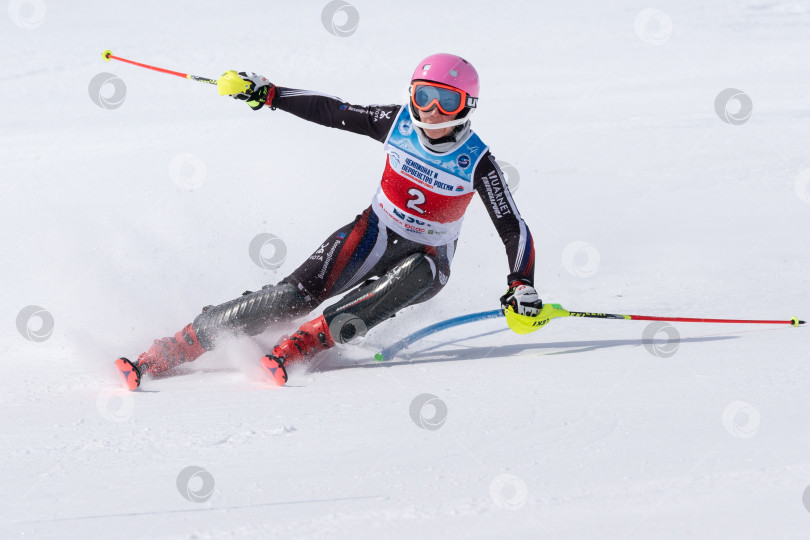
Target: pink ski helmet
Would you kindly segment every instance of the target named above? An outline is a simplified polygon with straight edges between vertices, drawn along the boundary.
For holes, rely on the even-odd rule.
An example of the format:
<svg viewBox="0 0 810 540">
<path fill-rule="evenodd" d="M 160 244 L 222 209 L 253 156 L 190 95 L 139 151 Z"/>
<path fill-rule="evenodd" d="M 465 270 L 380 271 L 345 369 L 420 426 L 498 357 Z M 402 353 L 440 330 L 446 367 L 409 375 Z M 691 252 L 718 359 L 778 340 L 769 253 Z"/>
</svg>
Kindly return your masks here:
<svg viewBox="0 0 810 540">
<path fill-rule="evenodd" d="M 476 70 L 467 60 L 455 55 L 443 53 L 439 53 L 427 57 L 419 63 L 413 73 L 411 80 L 411 88 L 409 92 L 409 112 L 414 125 L 421 128 L 438 128 L 456 126 L 468 123 L 470 113 L 476 108 L 479 95 L 479 78 Z M 420 121 L 419 112 L 413 105 L 413 83 L 417 81 L 426 81 L 453 87 L 466 93 L 466 99 L 463 109 L 456 115 L 455 119 L 439 124 L 425 124 Z"/>
<path fill-rule="evenodd" d="M 463 90 L 473 98 L 479 98 L 479 77 L 474 67 L 468 61 L 458 56 L 444 53 L 440 53 L 429 56 L 420 62 L 414 71 L 411 80 L 423 80 L 441 83 Z"/>
</svg>

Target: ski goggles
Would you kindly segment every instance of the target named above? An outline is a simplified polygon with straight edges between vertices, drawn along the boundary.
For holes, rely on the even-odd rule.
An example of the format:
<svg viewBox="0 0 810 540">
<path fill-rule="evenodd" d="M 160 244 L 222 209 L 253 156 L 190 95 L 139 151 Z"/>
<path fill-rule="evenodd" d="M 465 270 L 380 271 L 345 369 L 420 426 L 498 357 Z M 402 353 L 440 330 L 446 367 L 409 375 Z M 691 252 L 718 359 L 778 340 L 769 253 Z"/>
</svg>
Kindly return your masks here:
<svg viewBox="0 0 810 540">
<path fill-rule="evenodd" d="M 451 86 L 433 82 L 421 81 L 416 81 L 412 83 L 411 94 L 411 101 L 414 107 L 420 111 L 428 111 L 436 105 L 443 114 L 452 115 L 459 113 L 466 107 L 476 107 L 477 98 L 468 95 L 465 91 L 457 89 Z"/>
</svg>

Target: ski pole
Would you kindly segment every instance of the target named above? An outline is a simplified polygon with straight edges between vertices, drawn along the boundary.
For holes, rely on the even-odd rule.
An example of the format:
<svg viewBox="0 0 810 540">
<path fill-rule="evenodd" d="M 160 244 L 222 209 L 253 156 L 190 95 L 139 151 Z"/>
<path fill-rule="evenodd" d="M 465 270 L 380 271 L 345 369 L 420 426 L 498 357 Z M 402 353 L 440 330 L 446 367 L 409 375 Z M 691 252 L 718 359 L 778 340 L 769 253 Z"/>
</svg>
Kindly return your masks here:
<svg viewBox="0 0 810 540">
<path fill-rule="evenodd" d="M 588 318 L 615 319 L 657 321 L 709 323 L 761 324 L 789 324 L 793 326 L 798 326 L 806 323 L 794 316 L 789 320 L 765 320 L 731 319 L 699 318 L 671 317 L 665 317 L 642 315 L 628 315 L 569 311 L 566 316 Z"/>
<path fill-rule="evenodd" d="M 461 325 L 481 320 L 501 317 L 505 316 L 501 310 L 492 310 L 485 312 L 481 312 L 452 318 L 429 326 L 409 335 L 379 352 L 375 354 L 374 359 L 379 362 L 392 359 L 398 352 L 407 347 L 412 343 L 418 340 L 437 332 Z"/>
<path fill-rule="evenodd" d="M 658 321 L 675 322 L 728 323 L 745 324 L 788 324 L 794 326 L 804 325 L 806 322 L 795 317 L 788 320 L 757 320 L 669 317 L 650 316 L 568 311 L 558 304 L 545 304 L 539 315 L 535 319 L 533 326 L 539 329 L 546 325 L 552 318 L 565 317 L 596 318 L 601 319 Z M 453 318 L 431 325 L 409 335 L 375 354 L 374 359 L 379 362 L 391 360 L 401 351 L 416 341 L 434 333 L 457 326 L 478 321 L 505 316 L 503 310 L 492 310 Z"/>
<path fill-rule="evenodd" d="M 103 57 L 106 61 L 115 60 L 156 71 L 173 75 L 193 80 L 210 84 L 217 84 L 217 80 L 174 71 L 154 66 L 149 65 L 120 57 L 114 56 L 111 50 L 105 50 L 103 53 Z"/>
<path fill-rule="evenodd" d="M 249 83 L 237 75 L 236 71 L 230 70 L 225 72 L 222 76 L 217 79 L 213 79 L 180 72 L 158 67 L 127 59 L 113 55 L 112 50 L 105 50 L 102 54 L 105 61 L 116 60 L 140 67 L 180 77 L 217 86 L 220 95 L 231 95 L 244 92 L 249 88 Z"/>
</svg>

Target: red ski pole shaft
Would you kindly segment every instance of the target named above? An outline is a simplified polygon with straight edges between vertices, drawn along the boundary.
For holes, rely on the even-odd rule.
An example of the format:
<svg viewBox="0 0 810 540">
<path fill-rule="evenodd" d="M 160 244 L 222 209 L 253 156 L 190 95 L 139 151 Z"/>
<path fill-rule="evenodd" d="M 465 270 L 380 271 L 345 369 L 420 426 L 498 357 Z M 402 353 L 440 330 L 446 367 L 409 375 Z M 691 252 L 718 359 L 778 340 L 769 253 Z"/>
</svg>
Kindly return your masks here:
<svg viewBox="0 0 810 540">
<path fill-rule="evenodd" d="M 795 326 L 806 323 L 802 321 L 794 317 L 790 320 L 751 320 L 729 319 L 717 319 L 695 318 L 671 317 L 671 318 L 651 316 L 630 315 L 631 320 L 669 321 L 676 322 L 691 322 L 714 323 L 738 323 L 761 324 L 789 324 Z"/>
<path fill-rule="evenodd" d="M 129 64 L 180 77 L 188 79 L 215 85 L 217 84 L 217 79 L 212 79 L 170 70 L 154 66 L 119 57 L 113 55 L 110 50 L 103 51 L 103 57 L 106 61 L 113 60 L 124 62 Z"/>
<path fill-rule="evenodd" d="M 679 322 L 718 323 L 766 324 L 789 324 L 793 326 L 805 325 L 805 321 L 799 319 L 795 316 L 789 320 L 755 320 L 733 319 L 696 318 L 674 317 L 664 317 L 641 315 L 627 315 L 598 313 L 578 312 L 570 311 L 569 316 L 575 317 L 596 318 L 613 319 L 636 320 Z"/>
</svg>

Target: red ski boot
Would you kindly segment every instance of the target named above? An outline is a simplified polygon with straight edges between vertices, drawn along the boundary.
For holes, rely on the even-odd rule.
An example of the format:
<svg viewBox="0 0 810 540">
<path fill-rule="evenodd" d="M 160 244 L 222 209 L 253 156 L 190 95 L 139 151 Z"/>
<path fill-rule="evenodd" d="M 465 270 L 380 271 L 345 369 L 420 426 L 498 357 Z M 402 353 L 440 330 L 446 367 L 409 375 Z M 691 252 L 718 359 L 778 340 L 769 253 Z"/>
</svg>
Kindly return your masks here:
<svg viewBox="0 0 810 540">
<path fill-rule="evenodd" d="M 121 372 L 129 389 L 134 390 L 138 387 L 144 374 L 156 375 L 183 363 L 193 361 L 206 351 L 200 344 L 194 331 L 193 324 L 189 324 L 173 336 L 154 341 L 153 345 L 148 351 L 140 355 L 136 364 L 125 358 L 120 358 L 115 362 L 116 366 Z"/>
<path fill-rule="evenodd" d="M 140 385 L 141 375 L 136 365 L 126 358 L 123 357 L 116 360 L 115 365 L 120 371 L 129 390 L 134 390 Z"/>
<path fill-rule="evenodd" d="M 282 386 L 287 382 L 287 376 L 285 366 L 312 358 L 319 352 L 332 347 L 335 343 L 331 335 L 327 323 L 322 315 L 316 319 L 301 326 L 299 330 L 276 346 L 271 353 L 261 359 L 262 364 L 277 385 Z"/>
</svg>

